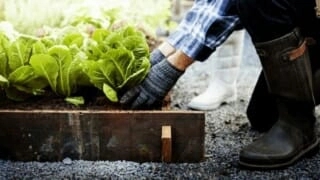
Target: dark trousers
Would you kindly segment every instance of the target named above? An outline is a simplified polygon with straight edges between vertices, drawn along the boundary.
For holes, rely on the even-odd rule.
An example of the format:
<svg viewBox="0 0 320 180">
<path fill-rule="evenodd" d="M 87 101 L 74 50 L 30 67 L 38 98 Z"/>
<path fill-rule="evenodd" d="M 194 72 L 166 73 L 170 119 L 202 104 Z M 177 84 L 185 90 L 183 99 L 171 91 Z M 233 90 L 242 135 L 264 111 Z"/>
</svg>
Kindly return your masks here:
<svg viewBox="0 0 320 180">
<path fill-rule="evenodd" d="M 247 30 L 251 36 L 252 40 L 256 43 L 259 42 L 263 42 L 275 39 L 284 35 L 292 31 L 294 28 L 299 27 L 301 28 L 303 35 L 315 37 L 318 41 L 320 32 L 320 20 L 316 18 L 314 9 L 315 5 L 315 0 L 237 0 L 237 7 L 238 11 L 242 24 Z"/>
</svg>

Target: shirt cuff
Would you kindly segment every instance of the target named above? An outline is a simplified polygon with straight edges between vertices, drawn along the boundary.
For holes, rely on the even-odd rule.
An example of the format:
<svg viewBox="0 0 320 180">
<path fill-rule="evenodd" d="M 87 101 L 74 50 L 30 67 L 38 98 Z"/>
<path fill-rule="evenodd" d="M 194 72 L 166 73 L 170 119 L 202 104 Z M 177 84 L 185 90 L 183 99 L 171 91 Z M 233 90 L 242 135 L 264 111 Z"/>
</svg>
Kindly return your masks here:
<svg viewBox="0 0 320 180">
<path fill-rule="evenodd" d="M 186 34 L 185 32 L 178 31 L 174 31 L 176 32 L 171 33 L 167 40 L 168 43 L 172 45 L 175 49 L 180 50 L 186 54 L 188 56 L 194 60 L 201 61 L 205 61 L 215 50 L 208 47 L 194 37 L 190 34 Z"/>
</svg>

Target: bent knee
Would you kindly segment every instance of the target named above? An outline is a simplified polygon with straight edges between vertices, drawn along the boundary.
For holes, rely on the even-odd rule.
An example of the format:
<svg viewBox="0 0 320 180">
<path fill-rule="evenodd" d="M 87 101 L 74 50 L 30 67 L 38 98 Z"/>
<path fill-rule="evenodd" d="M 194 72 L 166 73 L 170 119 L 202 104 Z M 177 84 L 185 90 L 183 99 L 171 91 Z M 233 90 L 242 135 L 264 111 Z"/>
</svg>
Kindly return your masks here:
<svg viewBox="0 0 320 180">
<path fill-rule="evenodd" d="M 256 14 L 256 11 L 258 7 L 259 7 L 261 3 L 260 1 L 265 1 L 263 0 L 237 0 L 237 6 L 238 12 L 241 18 L 242 17 L 250 17 L 252 15 Z"/>
</svg>

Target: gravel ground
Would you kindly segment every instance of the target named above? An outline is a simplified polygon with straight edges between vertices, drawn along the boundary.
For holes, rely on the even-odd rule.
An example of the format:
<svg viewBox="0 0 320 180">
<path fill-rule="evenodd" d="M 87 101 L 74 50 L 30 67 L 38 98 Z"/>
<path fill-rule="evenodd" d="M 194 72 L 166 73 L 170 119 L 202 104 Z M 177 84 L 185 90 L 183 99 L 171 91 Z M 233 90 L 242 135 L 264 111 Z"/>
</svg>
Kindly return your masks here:
<svg viewBox="0 0 320 180">
<path fill-rule="evenodd" d="M 256 54 L 251 45 L 246 37 L 246 49 L 241 68 L 241 72 L 238 81 L 238 89 L 239 97 L 237 101 L 233 103 L 224 105 L 220 108 L 216 110 L 206 112 L 206 136 L 205 140 L 206 160 L 200 163 L 190 164 L 141 163 L 122 161 L 74 161 L 66 159 L 62 162 L 51 163 L 29 162 L 25 163 L 0 160 L 0 179 L 320 179 L 320 153 L 313 157 L 305 159 L 293 166 L 283 170 L 263 171 L 251 171 L 240 169 L 237 164 L 239 151 L 241 147 L 249 143 L 260 134 L 251 130 L 247 120 L 245 112 L 248 101 L 260 69 Z M 214 60 L 202 63 L 198 63 L 188 70 L 178 82 L 173 91 L 172 103 L 173 109 L 185 109 L 188 102 L 195 96 L 200 93 L 206 88 L 209 75 Z M 320 111 L 318 107 L 317 113 L 318 119 Z M 317 125 L 318 132 L 320 132 L 319 125 Z"/>
</svg>

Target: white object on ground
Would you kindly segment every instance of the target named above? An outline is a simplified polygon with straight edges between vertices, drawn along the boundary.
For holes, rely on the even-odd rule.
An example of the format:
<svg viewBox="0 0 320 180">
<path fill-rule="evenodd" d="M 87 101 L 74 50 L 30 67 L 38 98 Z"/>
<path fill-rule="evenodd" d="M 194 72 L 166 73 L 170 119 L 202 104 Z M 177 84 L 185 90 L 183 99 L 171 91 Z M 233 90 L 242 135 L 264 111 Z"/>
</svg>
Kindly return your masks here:
<svg viewBox="0 0 320 180">
<path fill-rule="evenodd" d="M 71 165 L 72 163 L 72 162 L 71 158 L 67 157 L 65 158 L 64 158 L 62 162 L 63 162 L 63 164 L 67 165 Z"/>
<path fill-rule="evenodd" d="M 217 51 L 207 60 L 214 60 L 214 71 L 210 78 L 209 85 L 208 87 L 203 93 L 192 99 L 188 105 L 189 108 L 197 110 L 212 110 L 218 108 L 221 104 L 236 101 L 237 95 L 236 83 L 242 57 L 244 38 L 244 30 L 239 31 L 235 31 L 226 41 L 222 46 L 217 49 Z"/>
</svg>

